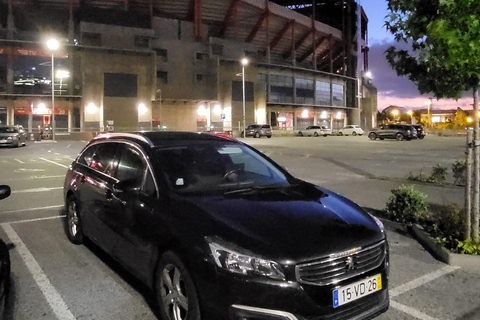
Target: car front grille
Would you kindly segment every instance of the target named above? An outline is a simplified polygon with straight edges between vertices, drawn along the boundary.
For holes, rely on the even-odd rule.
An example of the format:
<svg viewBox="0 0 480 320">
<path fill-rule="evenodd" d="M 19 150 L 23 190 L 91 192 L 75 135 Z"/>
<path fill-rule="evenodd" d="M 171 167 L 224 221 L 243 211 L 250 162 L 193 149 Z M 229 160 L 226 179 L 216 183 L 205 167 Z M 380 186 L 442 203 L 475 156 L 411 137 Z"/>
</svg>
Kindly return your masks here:
<svg viewBox="0 0 480 320">
<path fill-rule="evenodd" d="M 386 244 L 384 240 L 374 245 L 367 247 L 354 249 L 340 253 L 332 254 L 326 257 L 306 263 L 300 264 L 296 266 L 296 277 L 298 282 L 308 284 L 321 286 L 336 283 L 343 280 L 351 278 L 369 271 L 380 266 L 385 259 L 386 251 Z"/>
</svg>

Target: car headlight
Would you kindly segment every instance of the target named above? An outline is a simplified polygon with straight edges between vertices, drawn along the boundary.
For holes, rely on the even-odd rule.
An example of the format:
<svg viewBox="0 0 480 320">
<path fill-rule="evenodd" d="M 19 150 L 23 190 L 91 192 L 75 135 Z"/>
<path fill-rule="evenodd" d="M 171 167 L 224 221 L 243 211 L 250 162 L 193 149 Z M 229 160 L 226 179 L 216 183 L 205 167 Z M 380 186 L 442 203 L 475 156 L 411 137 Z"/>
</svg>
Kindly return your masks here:
<svg viewBox="0 0 480 320">
<path fill-rule="evenodd" d="M 227 243 L 217 238 L 206 237 L 206 239 L 215 262 L 217 266 L 234 273 L 257 276 L 262 276 L 274 279 L 285 280 L 283 269 L 277 262 L 257 257 L 243 249 L 237 247 L 232 244 Z"/>
</svg>

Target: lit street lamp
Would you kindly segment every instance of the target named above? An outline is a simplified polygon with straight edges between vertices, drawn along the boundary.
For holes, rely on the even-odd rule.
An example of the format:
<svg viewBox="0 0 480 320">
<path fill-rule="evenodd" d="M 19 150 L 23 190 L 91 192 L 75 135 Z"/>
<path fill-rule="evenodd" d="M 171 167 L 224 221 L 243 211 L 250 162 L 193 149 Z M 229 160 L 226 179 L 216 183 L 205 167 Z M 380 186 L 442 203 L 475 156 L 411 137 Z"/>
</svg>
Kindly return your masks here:
<svg viewBox="0 0 480 320">
<path fill-rule="evenodd" d="M 399 111 L 398 110 L 394 110 L 391 112 L 393 116 L 393 120 L 395 123 L 396 116 L 398 115 Z"/>
<path fill-rule="evenodd" d="M 411 117 L 411 124 L 413 124 L 413 112 L 414 111 L 410 110 L 406 113 Z"/>
<path fill-rule="evenodd" d="M 245 67 L 249 62 L 249 60 L 247 58 L 243 58 L 241 61 L 242 67 L 242 81 L 243 99 L 243 138 L 247 137 L 246 136 L 246 127 L 245 108 L 245 102 L 246 104 L 245 97 Z"/>
<path fill-rule="evenodd" d="M 53 38 L 49 39 L 46 43 L 47 47 L 51 52 L 51 86 L 52 92 L 51 90 L 52 102 L 52 116 L 51 120 L 52 124 L 52 140 L 55 141 L 55 120 L 54 89 L 54 74 L 55 76 L 54 69 L 54 53 L 59 47 L 59 41 Z"/>
</svg>

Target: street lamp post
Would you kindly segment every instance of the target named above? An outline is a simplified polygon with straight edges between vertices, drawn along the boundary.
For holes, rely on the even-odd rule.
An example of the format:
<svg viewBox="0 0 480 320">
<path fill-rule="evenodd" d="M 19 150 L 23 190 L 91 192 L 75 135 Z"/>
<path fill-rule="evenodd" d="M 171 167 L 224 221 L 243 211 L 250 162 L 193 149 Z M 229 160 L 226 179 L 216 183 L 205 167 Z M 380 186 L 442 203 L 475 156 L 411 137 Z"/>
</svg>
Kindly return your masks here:
<svg viewBox="0 0 480 320">
<path fill-rule="evenodd" d="M 52 140 L 55 141 L 55 109 L 54 90 L 54 74 L 55 76 L 54 69 L 54 53 L 59 47 L 59 41 L 53 38 L 47 41 L 47 47 L 51 52 L 51 87 L 52 109 Z"/>
<path fill-rule="evenodd" d="M 246 102 L 245 93 L 245 67 L 249 62 L 250 61 L 246 58 L 244 58 L 241 60 L 242 68 L 242 79 L 243 107 L 243 138 L 247 137 L 246 136 L 246 125 L 245 106 Z"/>
<path fill-rule="evenodd" d="M 430 117 L 430 110 L 432 103 L 432 98 L 428 98 L 430 99 L 424 103 L 427 105 L 427 127 L 430 127 L 430 122 L 431 124 Z"/>
</svg>

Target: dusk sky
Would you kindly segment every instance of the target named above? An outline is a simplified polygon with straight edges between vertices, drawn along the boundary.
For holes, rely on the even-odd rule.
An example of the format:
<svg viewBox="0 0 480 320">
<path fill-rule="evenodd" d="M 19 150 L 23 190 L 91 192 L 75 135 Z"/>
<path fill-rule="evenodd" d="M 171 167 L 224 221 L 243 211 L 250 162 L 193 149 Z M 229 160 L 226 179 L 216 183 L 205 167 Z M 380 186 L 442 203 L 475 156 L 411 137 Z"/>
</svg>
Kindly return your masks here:
<svg viewBox="0 0 480 320">
<path fill-rule="evenodd" d="M 378 88 L 378 109 L 382 110 L 390 105 L 394 105 L 411 109 L 427 108 L 425 103 L 431 95 L 421 95 L 416 86 L 407 77 L 398 77 L 388 64 L 383 53 L 392 45 L 396 46 L 401 45 L 395 41 L 393 35 L 388 32 L 384 26 L 387 13 L 387 0 L 361 0 L 361 4 L 369 20 L 368 28 L 369 54 L 369 68 L 372 74 L 373 84 Z M 460 106 L 463 109 L 472 109 L 473 99 L 471 93 L 466 93 L 463 98 L 457 101 L 449 99 L 443 99 L 438 101 L 433 98 L 432 108 L 439 109 L 455 109 Z"/>
</svg>

